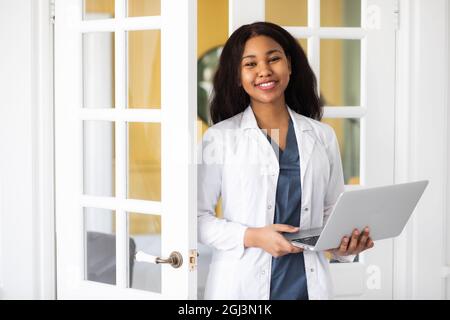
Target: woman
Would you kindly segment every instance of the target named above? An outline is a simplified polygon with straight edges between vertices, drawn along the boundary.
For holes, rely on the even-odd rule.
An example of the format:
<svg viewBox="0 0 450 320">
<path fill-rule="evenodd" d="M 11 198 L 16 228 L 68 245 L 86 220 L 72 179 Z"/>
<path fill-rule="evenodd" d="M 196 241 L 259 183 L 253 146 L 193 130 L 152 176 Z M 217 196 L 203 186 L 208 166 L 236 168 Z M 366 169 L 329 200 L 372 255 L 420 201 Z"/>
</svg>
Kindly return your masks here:
<svg viewBox="0 0 450 320">
<path fill-rule="evenodd" d="M 322 107 L 316 91 L 316 80 L 303 51 L 295 39 L 284 29 L 272 23 L 259 22 L 237 28 L 225 44 L 214 80 L 214 95 L 211 105 L 211 117 L 214 124 L 204 135 L 200 156 L 201 163 L 198 169 L 198 228 L 200 241 L 214 248 L 205 293 L 205 299 L 326 299 L 332 296 L 328 262 L 323 252 L 304 251 L 293 245 L 283 237 L 282 233 L 321 227 L 324 225 L 339 195 L 344 189 L 342 169 L 338 145 L 334 132 L 328 125 L 321 123 Z M 340 261 L 353 261 L 354 255 L 374 246 L 367 228 L 362 232 L 356 229 L 350 237 L 344 237 L 339 248 L 330 248 L 329 252 Z M 222 199 L 223 219 L 215 217 L 214 210 L 220 195 Z"/>
</svg>

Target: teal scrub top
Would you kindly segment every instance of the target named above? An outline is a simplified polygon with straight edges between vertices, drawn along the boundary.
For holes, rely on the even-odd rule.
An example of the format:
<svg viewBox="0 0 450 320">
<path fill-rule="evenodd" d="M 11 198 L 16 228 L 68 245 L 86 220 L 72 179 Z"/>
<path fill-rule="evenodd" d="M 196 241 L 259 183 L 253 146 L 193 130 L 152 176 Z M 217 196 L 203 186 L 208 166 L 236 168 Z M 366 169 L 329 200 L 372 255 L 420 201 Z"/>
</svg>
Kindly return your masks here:
<svg viewBox="0 0 450 320">
<path fill-rule="evenodd" d="M 292 121 L 290 118 L 288 130 L 285 151 L 281 150 L 277 144 L 271 141 L 269 134 L 267 137 L 272 146 L 278 149 L 279 173 L 276 194 L 276 200 L 274 220 L 273 224 L 285 224 L 300 227 L 301 197 L 300 160 L 298 146 Z M 308 294 L 303 252 L 299 253 L 291 254 L 276 258 L 272 258 L 270 293 L 270 300 L 308 300 Z"/>
</svg>

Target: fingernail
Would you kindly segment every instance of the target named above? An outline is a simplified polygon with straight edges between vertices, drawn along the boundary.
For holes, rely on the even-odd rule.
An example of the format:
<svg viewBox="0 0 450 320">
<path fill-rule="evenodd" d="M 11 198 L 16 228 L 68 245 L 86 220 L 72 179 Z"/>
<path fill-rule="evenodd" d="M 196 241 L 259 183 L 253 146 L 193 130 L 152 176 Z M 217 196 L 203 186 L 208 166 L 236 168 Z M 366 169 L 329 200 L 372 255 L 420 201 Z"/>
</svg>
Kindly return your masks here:
<svg viewBox="0 0 450 320">
<path fill-rule="evenodd" d="M 367 233 L 369 233 L 369 228 L 367 226 L 365 229 L 366 234 Z"/>
</svg>

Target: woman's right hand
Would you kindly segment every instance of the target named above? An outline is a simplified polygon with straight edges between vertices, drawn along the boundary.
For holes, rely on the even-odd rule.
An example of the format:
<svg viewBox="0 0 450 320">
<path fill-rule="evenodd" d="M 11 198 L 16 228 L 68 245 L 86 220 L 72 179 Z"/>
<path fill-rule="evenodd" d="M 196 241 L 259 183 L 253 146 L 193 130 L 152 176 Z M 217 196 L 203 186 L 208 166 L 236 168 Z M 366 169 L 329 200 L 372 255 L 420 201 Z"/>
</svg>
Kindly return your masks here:
<svg viewBox="0 0 450 320">
<path fill-rule="evenodd" d="M 299 253 L 304 250 L 291 244 L 280 232 L 286 232 L 291 233 L 298 232 L 299 228 L 290 225 L 282 224 L 273 224 L 260 228 L 247 228 L 244 237 L 244 243 L 245 247 L 257 247 L 263 249 L 274 257 L 280 257 L 292 253 Z"/>
</svg>

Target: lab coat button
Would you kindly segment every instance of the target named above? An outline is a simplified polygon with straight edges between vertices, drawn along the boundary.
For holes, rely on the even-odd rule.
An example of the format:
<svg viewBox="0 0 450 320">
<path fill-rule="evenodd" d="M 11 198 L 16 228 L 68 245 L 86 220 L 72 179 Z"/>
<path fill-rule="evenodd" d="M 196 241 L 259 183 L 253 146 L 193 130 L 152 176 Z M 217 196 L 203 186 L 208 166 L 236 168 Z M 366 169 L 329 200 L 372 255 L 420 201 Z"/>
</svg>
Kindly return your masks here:
<svg viewBox="0 0 450 320">
<path fill-rule="evenodd" d="M 265 274 L 265 270 L 262 270 L 261 273 L 262 276 L 266 275 Z"/>
<path fill-rule="evenodd" d="M 273 207 L 269 204 L 268 206 L 267 206 L 268 211 L 269 210 Z"/>
<path fill-rule="evenodd" d="M 312 268 L 311 267 L 310 272 L 314 272 L 314 268 Z"/>
<path fill-rule="evenodd" d="M 306 207 L 304 209 L 305 213 L 307 211 L 309 211 L 309 209 L 310 208 Z"/>
</svg>

